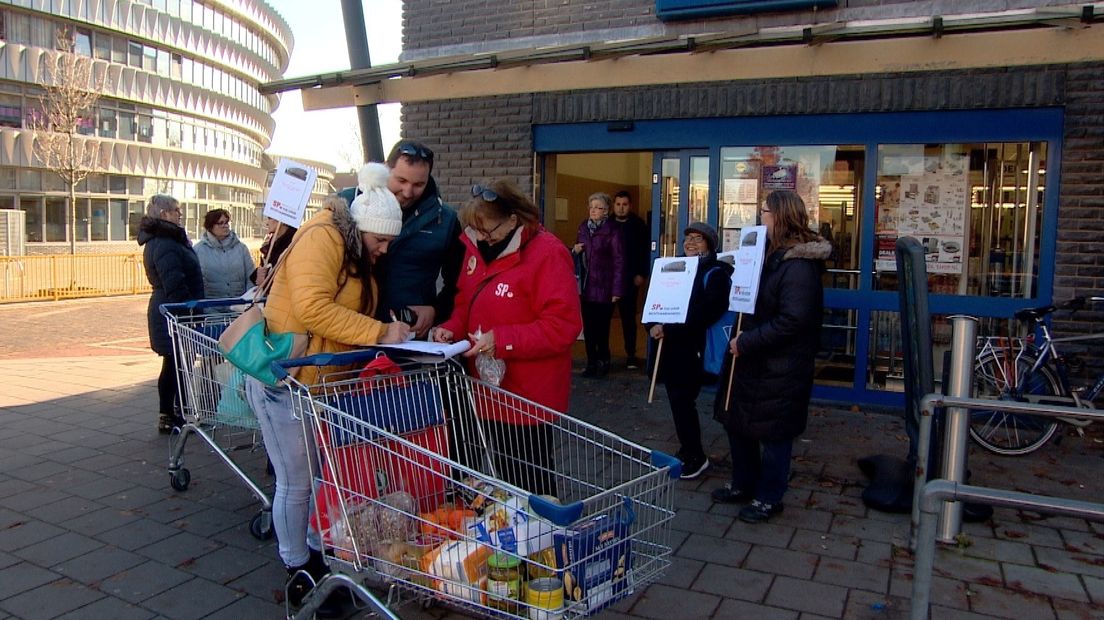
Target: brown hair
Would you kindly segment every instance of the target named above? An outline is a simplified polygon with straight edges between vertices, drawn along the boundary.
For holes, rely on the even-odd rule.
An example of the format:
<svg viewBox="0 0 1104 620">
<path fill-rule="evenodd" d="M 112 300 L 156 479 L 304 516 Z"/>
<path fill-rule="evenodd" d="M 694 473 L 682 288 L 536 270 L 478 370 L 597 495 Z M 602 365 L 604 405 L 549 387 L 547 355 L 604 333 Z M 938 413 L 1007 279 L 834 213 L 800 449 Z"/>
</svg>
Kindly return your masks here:
<svg viewBox="0 0 1104 620">
<path fill-rule="evenodd" d="M 516 216 L 521 227 L 535 229 L 541 224 L 539 211 L 533 202 L 521 192 L 517 185 L 507 179 L 498 179 L 486 185 L 477 185 L 473 187 L 473 196 L 465 205 L 459 216 L 463 226 L 474 226 L 484 219 L 503 220 L 512 215 Z M 492 200 L 486 200 L 487 189 L 497 196 Z"/>
<path fill-rule="evenodd" d="M 217 223 L 224 215 L 229 221 L 230 217 L 228 210 L 219 208 L 208 211 L 205 215 L 203 225 L 206 231 L 210 232 Z"/>
<path fill-rule="evenodd" d="M 765 203 L 766 209 L 770 211 L 773 217 L 773 222 L 768 232 L 768 253 L 781 248 L 789 248 L 798 244 L 814 240 L 818 237 L 815 232 L 809 229 L 809 219 L 805 204 L 800 196 L 796 192 L 789 190 L 777 190 L 768 194 Z"/>
</svg>

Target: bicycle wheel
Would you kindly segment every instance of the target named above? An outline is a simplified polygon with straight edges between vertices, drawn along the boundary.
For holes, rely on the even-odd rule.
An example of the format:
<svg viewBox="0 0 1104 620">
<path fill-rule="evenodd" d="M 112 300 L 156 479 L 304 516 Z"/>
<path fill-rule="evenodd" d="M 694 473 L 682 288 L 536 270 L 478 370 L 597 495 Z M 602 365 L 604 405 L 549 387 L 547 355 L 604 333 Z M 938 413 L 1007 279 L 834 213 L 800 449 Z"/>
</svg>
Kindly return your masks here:
<svg viewBox="0 0 1104 620">
<path fill-rule="evenodd" d="M 1037 402 L 1047 396 L 1057 396 L 1061 394 L 1060 384 L 1051 369 L 1045 365 L 1030 373 L 1035 360 L 1025 355 L 1016 363 L 1016 377 L 1009 376 L 1011 370 L 998 354 L 992 353 L 976 362 L 974 376 L 974 398 L 1024 402 Z M 1058 422 L 1052 418 L 991 410 L 972 410 L 970 414 L 970 436 L 983 448 L 1000 455 L 1022 455 L 1035 451 L 1049 441 L 1056 431 Z"/>
</svg>

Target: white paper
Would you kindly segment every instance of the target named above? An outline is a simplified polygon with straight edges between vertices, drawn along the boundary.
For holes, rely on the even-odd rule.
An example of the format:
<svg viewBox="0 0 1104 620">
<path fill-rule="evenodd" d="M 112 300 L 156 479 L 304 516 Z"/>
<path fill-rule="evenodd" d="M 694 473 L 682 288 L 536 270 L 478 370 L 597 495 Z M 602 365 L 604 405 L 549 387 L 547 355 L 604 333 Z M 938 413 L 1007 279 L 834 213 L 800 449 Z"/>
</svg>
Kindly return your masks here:
<svg viewBox="0 0 1104 620">
<path fill-rule="evenodd" d="M 273 177 L 264 208 L 263 215 L 298 229 L 301 224 L 309 198 L 315 184 L 317 172 L 314 168 L 294 161 L 282 158 Z"/>
<path fill-rule="evenodd" d="M 760 278 L 764 261 L 767 237 L 767 230 L 765 226 L 745 227 L 741 232 L 741 239 L 740 246 L 735 252 L 734 272 L 732 278 L 732 288 L 730 292 L 729 310 L 744 313 L 754 313 Z"/>
<path fill-rule="evenodd" d="M 472 344 L 469 340 L 465 339 L 452 343 L 440 343 L 424 341 L 410 341 L 399 344 L 384 344 L 376 345 L 380 348 L 386 348 L 399 350 L 407 352 L 439 357 L 443 359 L 450 359 L 463 353 L 470 349 Z"/>
<path fill-rule="evenodd" d="M 689 300 L 698 266 L 699 258 L 695 257 L 673 257 L 659 258 L 654 262 L 642 318 L 643 323 L 655 323 L 676 324 L 685 322 L 687 313 Z"/>
</svg>

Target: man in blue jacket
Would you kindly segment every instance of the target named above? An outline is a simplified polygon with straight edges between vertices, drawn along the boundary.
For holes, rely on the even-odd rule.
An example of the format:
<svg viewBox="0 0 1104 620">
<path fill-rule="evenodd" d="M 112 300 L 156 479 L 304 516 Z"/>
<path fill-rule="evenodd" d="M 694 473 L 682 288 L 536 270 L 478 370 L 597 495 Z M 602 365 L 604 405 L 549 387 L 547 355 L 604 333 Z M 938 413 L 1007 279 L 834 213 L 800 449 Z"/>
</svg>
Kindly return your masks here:
<svg viewBox="0 0 1104 620">
<path fill-rule="evenodd" d="M 455 211 L 441 199 L 435 182 L 431 175 L 434 161 L 434 152 L 423 144 L 412 140 L 400 140 L 392 149 L 386 161 L 391 171 L 388 187 L 396 197 L 402 210 L 403 224 L 399 235 L 390 243 L 387 254 L 381 257 L 375 265 L 380 294 L 377 316 L 380 320 L 389 320 L 392 312 L 399 316 L 403 308 L 409 308 L 417 315 L 412 331 L 423 338 L 429 328 L 446 320 L 451 313 L 464 251 L 459 238 L 461 228 Z M 340 193 L 350 203 L 355 196 L 356 188 L 349 188 Z"/>
</svg>

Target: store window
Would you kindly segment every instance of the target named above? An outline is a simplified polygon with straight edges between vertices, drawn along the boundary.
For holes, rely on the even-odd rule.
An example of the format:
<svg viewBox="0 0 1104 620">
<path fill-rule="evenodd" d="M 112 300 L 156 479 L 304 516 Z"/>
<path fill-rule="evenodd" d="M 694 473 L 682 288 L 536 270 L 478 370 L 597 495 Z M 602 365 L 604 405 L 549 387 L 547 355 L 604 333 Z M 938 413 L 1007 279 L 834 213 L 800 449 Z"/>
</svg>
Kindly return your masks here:
<svg viewBox="0 0 1104 620">
<path fill-rule="evenodd" d="M 109 224 L 108 201 L 101 199 L 93 199 L 91 202 L 91 215 L 90 219 L 91 237 L 91 241 L 105 241 L 109 239 Z"/>
<path fill-rule="evenodd" d="M 126 200 L 113 199 L 109 201 L 109 212 L 108 216 L 109 226 L 109 238 L 113 241 L 123 241 L 128 239 L 127 232 L 128 217 L 127 202 Z"/>
<path fill-rule="evenodd" d="M 22 97 L 14 94 L 0 93 L 0 126 L 19 128 L 22 126 Z"/>
<path fill-rule="evenodd" d="M 722 148 L 719 193 L 720 230 L 724 250 L 733 250 L 741 228 L 758 224 L 758 209 L 769 193 L 775 190 L 794 190 L 804 199 L 810 219 L 810 227 L 832 242 L 834 254 L 828 259 L 825 287 L 857 289 L 859 284 L 858 271 L 859 233 L 861 229 L 862 181 L 865 157 L 862 146 L 844 145 L 840 146 L 770 146 Z"/>
<path fill-rule="evenodd" d="M 19 208 L 25 212 L 25 233 L 27 242 L 42 242 L 44 238 L 43 233 L 43 224 L 42 201 L 41 197 L 21 197 L 19 204 Z"/>
<path fill-rule="evenodd" d="M 67 227 L 66 199 L 61 197 L 45 197 L 45 241 L 50 242 L 62 242 L 67 241 L 67 237 L 66 233 Z"/>
<path fill-rule="evenodd" d="M 76 242 L 87 242 L 89 239 L 89 230 L 91 221 L 89 209 L 89 203 L 88 199 L 82 198 L 76 198 L 75 209 L 76 224 L 74 229 Z M 48 204 L 50 199 L 48 197 Z"/>
<path fill-rule="evenodd" d="M 1046 144 L 1020 143 L 880 145 L 876 194 L 876 242 L 874 287 L 879 290 L 896 290 L 898 282 L 893 247 L 898 236 L 912 236 L 924 244 L 931 293 L 994 297 L 1031 298 L 1037 291 L 1045 179 Z"/>
</svg>

